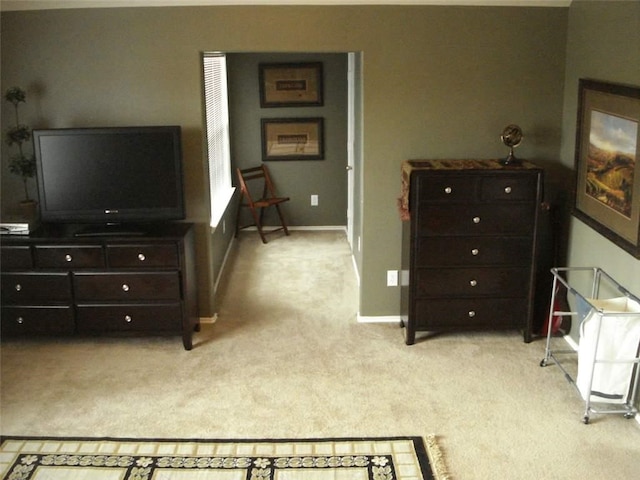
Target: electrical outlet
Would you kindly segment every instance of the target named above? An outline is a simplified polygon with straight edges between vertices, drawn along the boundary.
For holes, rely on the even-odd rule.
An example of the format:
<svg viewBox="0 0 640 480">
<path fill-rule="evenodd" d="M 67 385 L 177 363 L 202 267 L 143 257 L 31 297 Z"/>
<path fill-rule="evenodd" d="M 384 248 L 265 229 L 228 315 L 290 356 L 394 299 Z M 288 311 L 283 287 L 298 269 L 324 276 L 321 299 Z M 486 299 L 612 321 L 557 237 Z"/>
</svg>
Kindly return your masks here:
<svg viewBox="0 0 640 480">
<path fill-rule="evenodd" d="M 398 286 L 398 271 L 396 270 L 389 270 L 391 271 L 387 271 L 387 286 Z"/>
<path fill-rule="evenodd" d="M 312 195 L 311 196 L 311 206 L 318 206 L 318 195 L 314 195 L 316 194 Z"/>
</svg>

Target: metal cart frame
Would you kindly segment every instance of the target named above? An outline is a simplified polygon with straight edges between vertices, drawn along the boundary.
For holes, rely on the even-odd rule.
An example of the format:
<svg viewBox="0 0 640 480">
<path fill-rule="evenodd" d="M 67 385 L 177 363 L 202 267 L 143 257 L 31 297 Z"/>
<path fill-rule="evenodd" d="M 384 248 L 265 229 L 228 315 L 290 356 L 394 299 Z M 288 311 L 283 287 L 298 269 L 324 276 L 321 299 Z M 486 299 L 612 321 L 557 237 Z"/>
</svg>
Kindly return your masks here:
<svg viewBox="0 0 640 480">
<path fill-rule="evenodd" d="M 545 355 L 540 364 L 541 368 L 547 366 L 551 359 L 561 369 L 567 379 L 576 389 L 580 393 L 578 386 L 570 374 L 564 367 L 557 356 L 569 354 L 578 355 L 576 350 L 551 350 L 552 328 L 552 318 L 559 316 L 578 316 L 578 311 L 559 311 L 554 308 L 558 283 L 562 284 L 566 288 L 567 296 L 571 295 L 578 297 L 596 313 L 597 322 L 597 331 L 595 339 L 595 349 L 596 355 L 590 367 L 589 387 L 585 402 L 585 411 L 582 419 L 583 423 L 589 424 L 590 414 L 623 414 L 626 418 L 631 419 L 638 413 L 638 409 L 635 405 L 638 391 L 640 372 L 640 351 L 637 350 L 635 358 L 612 360 L 597 358 L 602 322 L 606 322 L 609 317 L 631 316 L 640 318 L 640 313 L 630 312 L 609 312 L 594 306 L 589 299 L 599 299 L 601 282 L 606 282 L 611 291 L 640 303 L 640 299 L 625 288 L 599 267 L 567 267 L 563 268 L 552 268 L 553 280 L 546 344 Z M 598 363 L 627 363 L 634 364 L 629 384 L 630 394 L 624 404 L 609 404 L 605 407 L 594 406 L 591 396 L 595 366 Z M 586 297 L 570 285 L 564 275 L 580 273 L 586 274 L 591 273 L 592 279 L 590 297 Z"/>
</svg>

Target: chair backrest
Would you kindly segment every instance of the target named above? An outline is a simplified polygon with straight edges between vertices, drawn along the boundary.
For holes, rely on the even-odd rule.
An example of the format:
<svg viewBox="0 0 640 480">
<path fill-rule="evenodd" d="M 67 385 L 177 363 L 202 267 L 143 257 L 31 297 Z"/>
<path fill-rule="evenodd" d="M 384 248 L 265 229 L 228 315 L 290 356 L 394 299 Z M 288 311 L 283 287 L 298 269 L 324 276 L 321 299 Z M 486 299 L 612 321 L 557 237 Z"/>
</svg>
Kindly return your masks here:
<svg viewBox="0 0 640 480">
<path fill-rule="evenodd" d="M 261 199 L 276 198 L 276 194 L 269 173 L 268 168 L 264 165 L 245 169 L 236 168 L 241 190 L 249 203 L 254 203 L 254 196 L 257 194 L 255 188 L 256 188 L 262 187 Z M 248 183 L 257 180 L 261 180 L 260 185 L 254 183 L 255 187 L 251 189 Z"/>
</svg>

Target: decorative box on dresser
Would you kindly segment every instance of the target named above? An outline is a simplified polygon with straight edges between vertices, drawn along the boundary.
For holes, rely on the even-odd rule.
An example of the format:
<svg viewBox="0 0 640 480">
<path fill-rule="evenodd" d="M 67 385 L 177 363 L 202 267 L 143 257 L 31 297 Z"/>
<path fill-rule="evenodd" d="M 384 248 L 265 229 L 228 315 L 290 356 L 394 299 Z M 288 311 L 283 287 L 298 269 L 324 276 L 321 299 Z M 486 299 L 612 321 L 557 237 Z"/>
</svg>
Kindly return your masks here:
<svg viewBox="0 0 640 480">
<path fill-rule="evenodd" d="M 409 272 L 408 285 L 402 286 L 402 314 L 406 345 L 414 344 L 417 331 L 442 331 L 500 329 L 516 329 L 522 331 L 526 343 L 532 339 L 536 269 L 538 217 L 542 201 L 543 170 L 528 162 L 506 166 L 495 160 L 410 160 L 402 165 L 403 191 L 401 206 L 403 217 L 403 269 Z"/>
<path fill-rule="evenodd" d="M 93 234 L 76 237 L 77 227 L 70 225 L 44 225 L 30 236 L 2 236 L 1 265 L 2 335 L 69 334 L 128 334 L 181 335 L 185 350 L 191 350 L 193 331 L 199 328 L 197 301 L 193 226 L 187 223 L 169 223 L 156 225 L 146 225 L 138 231 L 128 233 Z"/>
</svg>

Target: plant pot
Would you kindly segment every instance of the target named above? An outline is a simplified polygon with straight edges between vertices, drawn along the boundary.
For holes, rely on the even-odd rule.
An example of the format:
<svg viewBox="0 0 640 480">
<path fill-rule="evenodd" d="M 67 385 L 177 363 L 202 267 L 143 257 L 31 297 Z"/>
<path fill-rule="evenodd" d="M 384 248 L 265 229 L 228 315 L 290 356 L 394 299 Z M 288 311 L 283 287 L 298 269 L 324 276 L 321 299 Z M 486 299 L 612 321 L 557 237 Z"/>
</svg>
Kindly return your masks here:
<svg viewBox="0 0 640 480">
<path fill-rule="evenodd" d="M 26 221 L 31 222 L 37 220 L 38 216 L 38 203 L 34 200 L 25 200 L 20 202 L 19 207 L 20 216 L 23 217 Z"/>
</svg>

